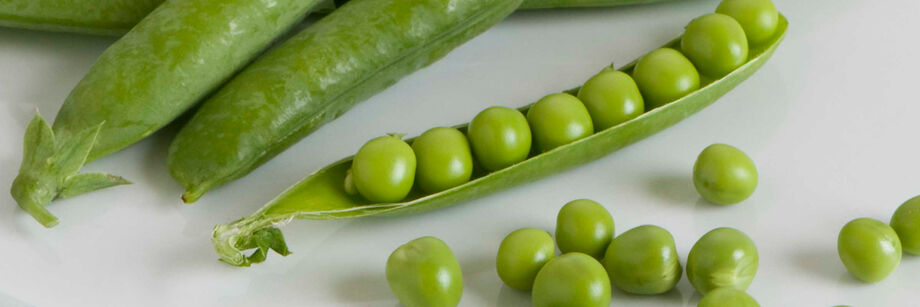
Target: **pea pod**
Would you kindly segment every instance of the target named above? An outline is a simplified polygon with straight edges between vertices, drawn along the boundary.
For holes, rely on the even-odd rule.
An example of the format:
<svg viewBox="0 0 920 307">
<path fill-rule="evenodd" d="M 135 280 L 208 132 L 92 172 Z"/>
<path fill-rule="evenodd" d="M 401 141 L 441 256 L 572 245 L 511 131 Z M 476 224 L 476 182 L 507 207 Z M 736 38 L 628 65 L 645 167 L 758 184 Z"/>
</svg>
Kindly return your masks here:
<svg viewBox="0 0 920 307">
<path fill-rule="evenodd" d="M 633 119 L 573 142 L 539 154 L 521 162 L 488 174 L 480 174 L 467 183 L 436 193 L 427 195 L 411 194 L 406 200 L 396 203 L 370 203 L 361 197 L 348 195 L 342 187 L 347 172 L 351 167 L 352 157 L 348 157 L 321 169 L 289 188 L 251 216 L 226 224 L 216 226 L 212 235 L 212 242 L 221 260 L 232 265 L 243 266 L 264 260 L 265 254 L 271 249 L 286 255 L 288 251 L 279 227 L 295 219 L 308 219 L 325 220 L 355 218 L 367 216 L 414 213 L 436 209 L 466 200 L 482 196 L 553 174 L 568 168 L 594 160 L 664 129 L 678 122 L 709 105 L 755 72 L 768 60 L 785 36 L 787 21 L 783 16 L 778 30 L 769 42 L 751 50 L 749 60 L 734 71 L 716 80 L 703 78 L 700 89 L 675 101 L 647 112 Z M 255 254 L 247 258 L 242 251 L 256 248 Z M 619 69 L 625 72 L 631 72 L 633 63 Z M 678 38 L 665 46 L 675 47 L 679 42 Z M 571 89 L 567 93 L 576 93 L 578 89 Z M 459 125 L 458 129 L 465 130 L 466 125 Z M 519 109 L 526 113 L 528 106 Z"/>
<path fill-rule="evenodd" d="M 59 221 L 44 208 L 52 199 L 72 196 L 110 186 L 128 183 L 124 179 L 111 175 L 94 173 L 80 174 L 79 169 L 86 163 L 119 150 L 144 138 L 178 117 L 247 63 L 278 36 L 297 22 L 318 0 L 288 0 L 266 1 L 232 0 L 197 0 L 193 1 L 171 1 L 160 6 L 122 38 L 106 50 L 66 99 L 55 120 L 53 128 L 37 114 L 27 129 L 24 142 L 24 153 L 20 171 L 11 188 L 11 193 L 20 206 L 46 227 L 53 227 Z M 2 1 L 0 5 L 7 5 L 10 1 Z"/>
</svg>

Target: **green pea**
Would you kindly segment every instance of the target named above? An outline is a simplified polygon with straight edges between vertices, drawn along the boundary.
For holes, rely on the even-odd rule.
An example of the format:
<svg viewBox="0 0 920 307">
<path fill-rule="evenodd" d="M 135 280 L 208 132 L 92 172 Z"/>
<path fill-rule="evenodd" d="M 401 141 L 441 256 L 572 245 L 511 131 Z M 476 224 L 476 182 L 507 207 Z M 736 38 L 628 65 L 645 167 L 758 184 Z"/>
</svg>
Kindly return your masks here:
<svg viewBox="0 0 920 307">
<path fill-rule="evenodd" d="M 386 268 L 386 275 L 389 286 L 402 305 L 408 307 L 438 307 L 457 306 L 462 296 L 463 284 L 462 273 L 458 262 L 449 247 L 442 241 L 436 238 L 428 236 L 413 240 L 397 248 L 388 258 Z"/>
<path fill-rule="evenodd" d="M 614 220 L 608 211 L 599 203 L 586 199 L 578 199 L 570 202 L 563 206 L 557 216 L 555 236 L 558 247 L 562 253 L 580 252 L 601 260 L 614 235 Z"/>
<path fill-rule="evenodd" d="M 733 17 L 743 28 L 750 45 L 754 46 L 767 41 L 772 37 L 778 27 L 779 21 L 779 15 L 777 10 L 771 0 L 723 0 L 716 10 L 717 13 L 724 14 Z"/>
<path fill-rule="evenodd" d="M 610 281 L 602 265 L 595 259 L 588 255 L 580 253 L 568 253 L 549 261 L 538 273 L 535 280 L 532 293 L 533 307 L 557 307 L 561 306 L 572 307 L 605 307 L 610 305 L 611 297 Z"/>
<path fill-rule="evenodd" d="M 558 93 L 548 95 L 538 101 L 528 110 L 527 119 L 532 129 L 536 144 L 541 151 L 547 151 L 593 134 L 593 127 L 592 120 L 584 104 L 576 97 L 565 93 Z"/>
<path fill-rule="evenodd" d="M 916 255 L 920 255 L 920 195 L 905 202 L 896 210 L 891 219 L 890 225 L 897 233 L 900 241 L 905 252 Z"/>
<path fill-rule="evenodd" d="M 644 102 L 638 87 L 632 77 L 622 71 L 604 70 L 588 80 L 579 90 L 577 96 L 583 103 L 587 109 L 593 122 L 594 130 L 601 131 L 637 117 L 645 111 Z"/>
<path fill-rule="evenodd" d="M 688 257 L 687 268 L 688 279 L 698 292 L 705 294 L 714 289 L 726 287 L 745 291 L 752 281 L 756 274 L 759 263 L 759 259 L 757 249 L 754 243 L 747 235 L 740 231 L 732 228 L 723 227 L 712 230 L 700 238 L 691 249 Z"/>
<path fill-rule="evenodd" d="M 637 294 L 658 294 L 666 292 L 673 288 L 682 276 L 682 268 L 676 250 L 674 239 L 668 231 L 660 227 L 652 225 L 643 225 L 625 232 L 614 238 L 607 250 L 604 259 L 604 264 L 614 286 L 626 292 Z"/>
<path fill-rule="evenodd" d="M 703 198 L 712 203 L 722 205 L 729 205 L 743 201 L 752 195 L 758 185 L 758 173 L 754 162 L 742 151 L 729 145 L 721 144 L 714 144 L 705 148 L 698 156 L 693 169 L 693 180 L 695 188 Z"/>
<path fill-rule="evenodd" d="M 438 127 L 428 130 L 413 141 L 412 147 L 417 158 L 416 183 L 424 192 L 431 193 L 439 192 L 465 183 L 470 179 L 472 172 L 472 156 L 469 144 L 465 135 L 455 128 Z"/>
<path fill-rule="evenodd" d="M 697 307 L 758 307 L 760 306 L 755 299 L 743 291 L 732 288 L 719 288 L 711 291 L 704 296 L 697 305 Z"/>
<path fill-rule="evenodd" d="M 842 228 L 838 237 L 838 251 L 840 259 L 849 272 L 862 281 L 871 283 L 879 281 L 887 277 L 898 266 L 902 256 L 902 247 L 896 232 L 889 226 L 879 221 L 869 218 L 858 218 L 849 222 Z"/>
<path fill-rule="evenodd" d="M 472 149 L 478 162 L 486 169 L 490 171 L 496 171 L 525 160 L 531 150 L 531 131 L 526 119 L 520 111 L 503 107 L 491 107 L 479 113 L 469 124 L 468 134 Z"/>
<path fill-rule="evenodd" d="M 681 39 L 681 50 L 702 74 L 714 78 L 722 77 L 744 64 L 748 56 L 748 43 L 741 25 L 734 19 L 726 15 L 714 13 L 701 16 L 691 21 L 686 28 L 685 32 Z"/>
<path fill-rule="evenodd" d="M 682 54 L 676 50 L 669 48 L 660 48 L 642 57 L 636 64 L 633 72 L 633 76 L 642 95 L 647 109 L 657 108 L 682 97 L 698 89 L 700 85 L 699 74 L 691 62 Z"/>
<path fill-rule="evenodd" d="M 406 198 L 413 185 L 416 167 L 416 157 L 411 147 L 397 136 L 382 136 L 369 141 L 361 147 L 355 156 L 352 166 L 352 178 L 354 186 L 362 196 L 373 202 L 396 202 Z"/>
<path fill-rule="evenodd" d="M 502 281 L 510 287 L 522 290 L 531 290 L 537 274 L 546 263 L 555 257 L 555 247 L 552 237 L 545 231 L 533 228 L 523 228 L 510 233 L 502 242 L 498 250 L 496 261 L 497 272 Z"/>
</svg>

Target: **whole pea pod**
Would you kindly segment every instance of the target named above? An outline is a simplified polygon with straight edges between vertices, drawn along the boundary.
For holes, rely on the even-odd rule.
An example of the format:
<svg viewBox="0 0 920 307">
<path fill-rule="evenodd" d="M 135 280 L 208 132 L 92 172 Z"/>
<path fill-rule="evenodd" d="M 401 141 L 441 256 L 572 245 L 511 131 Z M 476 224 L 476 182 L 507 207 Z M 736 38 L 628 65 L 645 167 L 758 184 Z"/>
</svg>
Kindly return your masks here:
<svg viewBox="0 0 920 307">
<path fill-rule="evenodd" d="M 79 169 L 86 163 L 119 150 L 153 133 L 186 111 L 238 71 L 277 37 L 299 21 L 318 0 L 174 0 L 161 5 L 128 33 L 105 51 L 66 99 L 56 118 L 52 127 L 37 115 L 27 128 L 24 141 L 24 153 L 20 171 L 11 188 L 11 194 L 20 206 L 46 227 L 53 227 L 59 222 L 44 206 L 54 199 L 68 197 L 110 186 L 128 183 L 120 177 L 95 173 L 79 174 Z"/>
<path fill-rule="evenodd" d="M 279 227 L 295 219 L 327 220 L 356 218 L 369 216 L 416 213 L 440 208 L 523 184 L 599 158 L 660 131 L 705 108 L 746 79 L 765 64 L 785 37 L 788 21 L 780 14 L 780 21 L 773 37 L 761 45 L 751 48 L 747 62 L 719 79 L 701 78 L 700 88 L 674 101 L 646 112 L 635 118 L 542 153 L 534 154 L 523 161 L 490 173 L 475 173 L 469 182 L 430 195 L 415 190 L 403 201 L 392 203 L 375 203 L 347 192 L 343 183 L 352 165 L 353 157 L 348 157 L 322 168 L 289 188 L 249 217 L 214 227 L 212 242 L 221 260 L 231 265 L 244 266 L 263 261 L 271 249 L 283 255 L 290 254 Z M 626 73 L 633 73 L 634 62 L 618 69 Z M 681 43 L 679 37 L 664 46 L 675 48 Z M 246 257 L 242 251 L 256 249 L 252 255 Z M 518 109 L 525 115 L 532 104 Z M 466 132 L 467 124 L 454 127 Z M 571 94 L 579 92 L 576 88 L 564 92 Z"/>
<path fill-rule="evenodd" d="M 171 175 L 187 189 L 181 198 L 186 202 L 193 202 L 210 189 L 246 174 L 327 122 L 336 118 L 354 105 L 393 84 L 403 77 L 439 59 L 458 46 L 505 18 L 520 4 L 519 0 L 356 0 L 348 3 L 304 30 L 263 56 L 240 73 L 208 99 L 180 131 L 172 142 L 167 159 Z"/>
</svg>

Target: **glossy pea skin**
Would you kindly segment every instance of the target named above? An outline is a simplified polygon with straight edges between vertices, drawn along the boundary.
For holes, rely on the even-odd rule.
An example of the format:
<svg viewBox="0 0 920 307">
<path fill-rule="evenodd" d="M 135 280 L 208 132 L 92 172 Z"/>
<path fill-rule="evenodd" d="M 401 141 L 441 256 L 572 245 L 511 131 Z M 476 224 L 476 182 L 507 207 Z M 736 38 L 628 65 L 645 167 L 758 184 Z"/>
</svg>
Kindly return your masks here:
<svg viewBox="0 0 920 307">
<path fill-rule="evenodd" d="M 499 276 L 505 284 L 512 288 L 523 290 L 531 290 L 537 274 L 544 265 L 555 257 L 555 247 L 552 237 L 545 231 L 533 228 L 522 228 L 511 233 L 501 242 L 496 259 L 496 267 Z"/>
<path fill-rule="evenodd" d="M 602 258 L 613 237 L 615 228 L 613 218 L 607 210 L 597 202 L 586 199 L 578 199 L 570 202 L 563 206 L 557 216 L 555 236 L 558 247 L 562 253 L 578 252 L 586 254 L 598 259 Z"/>
<path fill-rule="evenodd" d="M 673 288 L 682 276 L 682 269 L 677 253 L 673 236 L 666 230 L 660 227 L 652 225 L 643 225 L 625 232 L 614 238 L 607 249 L 603 262 L 614 286 L 626 292 L 636 294 L 658 294 L 666 292 Z"/>
<path fill-rule="evenodd" d="M 744 31 L 739 23 L 730 16 L 716 13 L 712 13 L 698 17 L 689 23 L 681 40 L 681 50 L 701 73 L 712 78 L 719 78 L 729 73 L 745 63 L 748 56 L 748 44 Z"/>
<path fill-rule="evenodd" d="M 527 111 L 527 120 L 532 130 L 536 145 L 541 152 L 551 150 L 557 147 L 591 135 L 594 131 L 592 120 L 584 104 L 576 97 L 566 93 L 549 94 L 537 102 Z"/>
<path fill-rule="evenodd" d="M 386 277 L 391 290 L 403 306 L 410 307 L 448 307 L 457 306 L 462 296 L 463 282 L 460 266 L 450 248 L 442 241 L 436 238 L 428 236 L 413 240 L 399 247 L 389 256 L 386 266 Z"/>
<path fill-rule="evenodd" d="M 417 160 L 416 183 L 425 193 L 435 193 L 466 183 L 472 175 L 473 164 L 471 150 L 466 135 L 454 128 L 439 127 L 428 130 L 413 141 L 412 146 Z"/>
<path fill-rule="evenodd" d="M 871 218 L 858 218 L 846 224 L 841 230 L 838 237 L 838 253 L 841 260 L 848 271 L 860 280 L 870 283 L 882 280 L 892 273 L 899 264 L 902 256 L 902 249 L 900 241 L 896 233 L 890 226 Z"/>
<path fill-rule="evenodd" d="M 905 202 L 896 210 L 891 219 L 890 226 L 894 229 L 898 236 L 903 249 L 905 252 L 916 255 L 920 255 L 920 195 Z"/>
<path fill-rule="evenodd" d="M 525 160 L 530 152 L 532 141 L 531 130 L 526 118 L 520 111 L 504 107 L 491 107 L 479 113 L 470 123 L 468 129 L 468 135 L 475 158 L 484 168 L 490 171 L 496 171 Z"/>
<path fill-rule="evenodd" d="M 743 291 L 731 288 L 718 288 L 707 293 L 700 301 L 696 307 L 758 307 L 760 306 L 755 299 Z"/>
<path fill-rule="evenodd" d="M 758 174 L 755 164 L 743 151 L 726 144 L 714 144 L 705 148 L 698 156 L 693 169 L 693 180 L 695 188 L 703 198 L 712 203 L 722 205 L 729 205 L 743 201 L 752 195 L 758 185 Z"/>
<path fill-rule="evenodd" d="M 548 262 L 538 273 L 533 286 L 532 295 L 533 306 L 538 307 L 605 307 L 610 305 L 611 297 L 610 281 L 602 265 L 595 259 L 588 255 L 576 252 L 564 254 Z"/>
<path fill-rule="evenodd" d="M 404 199 L 410 191 L 413 185 L 416 168 L 416 157 L 411 147 L 397 136 L 387 136 L 374 138 L 362 146 L 354 158 L 352 166 L 352 178 L 354 186 L 363 197 L 372 202 L 396 202 Z"/>
<path fill-rule="evenodd" d="M 644 56 L 636 63 L 633 73 L 633 77 L 644 99 L 646 109 L 656 108 L 683 97 L 699 88 L 700 84 L 699 73 L 690 60 L 678 51 L 670 48 L 660 48 Z"/>
<path fill-rule="evenodd" d="M 779 15 L 777 10 L 771 0 L 723 0 L 717 8 L 715 12 L 733 17 L 743 28 L 750 46 L 755 46 L 768 40 L 772 37 L 778 27 L 779 21 Z"/>
<path fill-rule="evenodd" d="M 705 294 L 717 288 L 725 287 L 745 291 L 752 281 L 756 274 L 759 263 L 759 257 L 755 244 L 745 233 L 732 228 L 724 227 L 715 229 L 707 233 L 696 242 L 689 253 L 687 264 L 687 275 L 690 282 L 700 293 Z"/>
<path fill-rule="evenodd" d="M 632 77 L 623 72 L 610 69 L 602 71 L 585 82 L 578 92 L 577 97 L 588 110 L 595 131 L 601 131 L 637 117 L 645 111 L 644 101 L 638 87 Z"/>
</svg>

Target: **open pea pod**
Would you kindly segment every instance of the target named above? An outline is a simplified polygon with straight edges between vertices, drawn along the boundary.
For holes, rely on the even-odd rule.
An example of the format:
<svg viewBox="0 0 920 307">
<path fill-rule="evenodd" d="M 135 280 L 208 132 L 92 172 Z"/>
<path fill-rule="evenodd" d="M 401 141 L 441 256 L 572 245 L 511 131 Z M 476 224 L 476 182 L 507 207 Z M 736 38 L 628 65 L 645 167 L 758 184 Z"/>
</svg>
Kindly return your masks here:
<svg viewBox="0 0 920 307">
<path fill-rule="evenodd" d="M 437 193 L 426 195 L 414 192 L 405 201 L 397 203 L 370 203 L 359 196 L 346 194 L 343 184 L 347 172 L 351 167 L 352 157 L 348 157 L 321 169 L 289 188 L 251 216 L 231 223 L 216 226 L 213 232 L 212 241 L 221 260 L 231 265 L 244 266 L 263 261 L 270 249 L 286 256 L 289 252 L 278 227 L 296 219 L 325 220 L 355 218 L 375 215 L 408 214 L 436 209 L 526 183 L 599 158 L 660 131 L 705 108 L 751 75 L 767 61 L 784 37 L 789 22 L 781 14 L 779 26 L 773 38 L 760 46 L 755 46 L 750 49 L 748 62 L 720 79 L 709 79 L 702 77 L 700 89 L 682 98 L 661 107 L 648 111 L 636 118 L 579 140 L 533 156 L 524 161 L 498 171 L 478 175 L 465 184 Z M 664 46 L 679 49 L 679 38 Z M 631 74 L 634 62 L 619 69 Z M 251 249 L 257 249 L 252 255 L 247 257 L 242 252 Z M 520 108 L 525 114 L 530 105 Z M 565 92 L 577 93 L 577 88 Z M 459 129 L 465 129 L 466 125 L 459 125 Z"/>
</svg>

